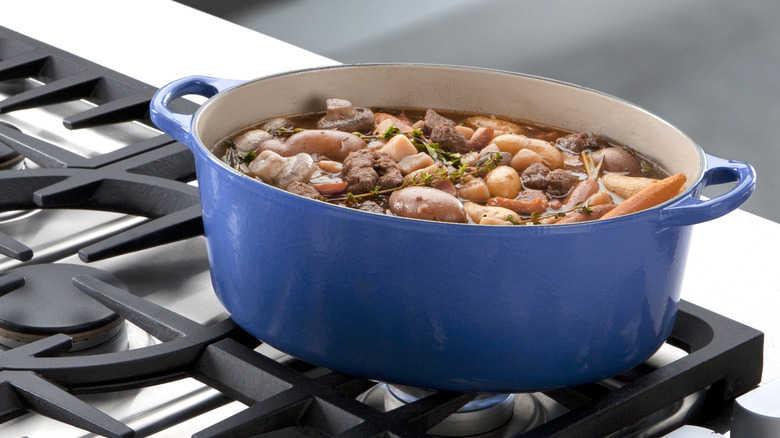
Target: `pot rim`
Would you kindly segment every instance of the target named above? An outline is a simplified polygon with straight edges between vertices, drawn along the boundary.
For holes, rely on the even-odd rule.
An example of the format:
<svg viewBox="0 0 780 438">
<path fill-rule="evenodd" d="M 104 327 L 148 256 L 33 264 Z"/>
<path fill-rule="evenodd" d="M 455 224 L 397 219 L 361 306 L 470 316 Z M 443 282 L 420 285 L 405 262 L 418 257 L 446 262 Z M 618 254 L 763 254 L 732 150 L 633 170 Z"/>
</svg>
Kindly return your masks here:
<svg viewBox="0 0 780 438">
<path fill-rule="evenodd" d="M 632 110 L 670 130 L 690 147 L 698 159 L 696 174 L 694 178 L 689 178 L 682 192 L 670 200 L 648 209 L 602 221 L 591 221 L 568 224 L 547 224 L 539 226 L 525 226 L 521 228 L 546 229 L 552 228 L 561 230 L 570 229 L 580 232 L 584 228 L 596 226 L 600 227 L 615 226 L 640 218 L 657 221 L 664 219 L 666 209 L 677 204 L 692 204 L 691 199 L 697 198 L 703 189 L 709 182 L 706 176 L 712 169 L 708 167 L 708 158 L 716 158 L 707 154 L 701 147 L 682 131 L 664 119 L 629 101 L 597 90 L 563 81 L 522 73 L 489 68 L 439 64 L 413 63 L 357 63 L 308 68 L 266 75 L 249 80 L 221 80 L 209 97 L 191 117 L 188 134 L 194 144 L 188 144 L 193 151 L 220 167 L 229 174 L 239 176 L 254 184 L 282 192 L 284 197 L 304 198 L 275 187 L 259 182 L 230 168 L 211 152 L 201 136 L 199 127 L 203 116 L 215 103 L 256 83 L 282 77 L 324 71 L 383 68 L 424 69 L 439 69 L 457 71 L 474 71 L 518 77 L 559 85 L 580 92 L 591 93 L 627 106 Z M 434 224 L 439 227 L 464 226 L 472 226 L 477 224 L 437 222 L 418 219 L 396 217 L 357 210 L 349 214 L 369 214 L 379 216 L 387 216 L 391 220 L 399 220 L 404 222 Z M 678 221 L 671 225 L 688 225 L 714 218 L 715 216 L 702 219 L 689 219 Z M 319 201 L 308 199 L 328 207 L 346 211 L 355 210 Z M 517 228 L 513 225 L 496 225 L 487 228 L 504 229 L 508 227 Z M 752 193 L 752 187 L 742 201 L 728 210 L 736 208 Z M 154 111 L 155 104 L 153 100 L 152 106 Z"/>
</svg>

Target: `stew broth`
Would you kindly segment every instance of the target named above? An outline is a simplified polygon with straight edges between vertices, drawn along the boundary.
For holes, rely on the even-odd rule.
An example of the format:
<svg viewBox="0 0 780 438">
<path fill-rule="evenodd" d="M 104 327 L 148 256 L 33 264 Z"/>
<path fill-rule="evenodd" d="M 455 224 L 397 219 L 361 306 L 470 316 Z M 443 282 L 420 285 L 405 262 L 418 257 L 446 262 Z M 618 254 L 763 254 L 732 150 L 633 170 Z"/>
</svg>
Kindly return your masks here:
<svg viewBox="0 0 780 438">
<path fill-rule="evenodd" d="M 377 109 L 355 108 L 349 101 L 328 98 L 326 111 L 265 120 L 232 134 L 214 146 L 213 152 L 230 166 L 249 177 L 305 197 L 366 211 L 418 219 L 490 225 L 536 225 L 581 222 L 631 213 L 663 203 L 680 192 L 685 181 L 683 174 L 671 175 L 654 162 L 625 145 L 615 145 L 599 135 L 571 132 L 523 120 L 510 120 L 493 116 L 458 113 L 428 109 Z"/>
</svg>

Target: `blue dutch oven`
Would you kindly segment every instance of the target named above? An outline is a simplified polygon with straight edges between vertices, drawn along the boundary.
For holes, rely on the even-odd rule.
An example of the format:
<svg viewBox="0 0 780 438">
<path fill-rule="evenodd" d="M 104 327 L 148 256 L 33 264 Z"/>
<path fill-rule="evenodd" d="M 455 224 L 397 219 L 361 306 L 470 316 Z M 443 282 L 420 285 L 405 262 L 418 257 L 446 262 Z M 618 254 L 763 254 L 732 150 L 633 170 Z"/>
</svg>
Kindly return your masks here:
<svg viewBox="0 0 780 438">
<path fill-rule="evenodd" d="M 642 363 L 660 347 L 671 332 L 675 320 L 692 224 L 717 218 L 739 207 L 754 191 L 755 175 L 750 164 L 711 157 L 675 127 L 627 102 L 588 89 L 535 77 L 484 69 L 426 65 L 352 65 L 297 71 L 244 82 L 195 76 L 178 80 L 160 89 L 151 103 L 152 120 L 165 132 L 189 147 L 195 156 L 213 286 L 221 302 L 240 326 L 271 346 L 316 365 L 358 376 L 431 389 L 470 392 L 515 392 L 545 390 L 582 384 L 613 376 Z M 618 218 L 577 224 L 534 226 L 485 226 L 421 221 L 354 210 L 300 197 L 253 180 L 231 169 L 210 152 L 211 147 L 235 131 L 267 118 L 322 110 L 327 97 L 345 98 L 359 106 L 448 109 L 526 119 L 574 131 L 592 131 L 651 157 L 672 173 L 684 172 L 689 180 L 684 192 L 664 205 Z M 174 113 L 169 102 L 190 94 L 209 98 L 194 115 Z M 705 186 L 736 181 L 727 193 L 707 201 L 698 198 Z"/>
</svg>

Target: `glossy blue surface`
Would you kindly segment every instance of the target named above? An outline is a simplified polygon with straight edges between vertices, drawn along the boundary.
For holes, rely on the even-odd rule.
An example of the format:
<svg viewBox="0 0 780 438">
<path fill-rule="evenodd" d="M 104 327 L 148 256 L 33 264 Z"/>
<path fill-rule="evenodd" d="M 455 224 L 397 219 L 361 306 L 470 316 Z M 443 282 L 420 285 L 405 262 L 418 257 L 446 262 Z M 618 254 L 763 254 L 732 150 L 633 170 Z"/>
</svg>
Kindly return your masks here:
<svg viewBox="0 0 780 438">
<path fill-rule="evenodd" d="M 738 207 L 753 191 L 755 176 L 749 165 L 708 156 L 704 174 L 677 203 L 614 219 L 570 225 L 511 227 L 424 222 L 357 211 L 306 199 L 252 180 L 224 166 L 191 133 L 194 116 L 174 115 L 165 107 L 172 97 L 200 90 L 209 97 L 226 82 L 199 77 L 180 80 L 160 90 L 152 102 L 152 118 L 161 129 L 188 145 L 195 154 L 212 279 L 217 295 L 237 323 L 258 338 L 283 351 L 317 365 L 358 376 L 438 390 L 493 392 L 535 391 L 577 385 L 615 375 L 643 362 L 658 349 L 673 329 L 690 234 L 690 224 L 712 219 Z M 724 195 L 708 201 L 696 199 L 703 186 L 737 180 L 736 186 Z"/>
</svg>

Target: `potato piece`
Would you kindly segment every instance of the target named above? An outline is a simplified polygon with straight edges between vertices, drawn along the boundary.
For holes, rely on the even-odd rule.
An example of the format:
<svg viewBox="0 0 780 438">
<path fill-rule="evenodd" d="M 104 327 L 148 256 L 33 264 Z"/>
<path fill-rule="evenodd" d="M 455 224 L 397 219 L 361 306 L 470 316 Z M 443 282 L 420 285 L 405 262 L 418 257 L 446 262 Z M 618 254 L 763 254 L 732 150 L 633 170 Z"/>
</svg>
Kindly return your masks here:
<svg viewBox="0 0 780 438">
<path fill-rule="evenodd" d="M 474 178 L 463 184 L 459 188 L 459 196 L 470 201 L 481 202 L 486 202 L 490 197 L 490 193 L 487 185 L 482 178 Z"/>
<path fill-rule="evenodd" d="M 632 176 L 636 176 L 641 174 L 641 166 L 640 162 L 635 156 L 623 149 L 615 147 L 611 147 L 595 151 L 591 155 L 594 165 L 601 163 L 601 169 L 606 172 L 614 172 L 625 173 Z"/>
<path fill-rule="evenodd" d="M 418 150 L 405 135 L 396 135 L 387 141 L 387 143 L 379 149 L 379 151 L 388 155 L 397 163 L 401 161 L 405 157 L 417 154 Z"/>
<path fill-rule="evenodd" d="M 541 155 L 529 149 L 521 149 L 514 155 L 509 165 L 519 173 L 521 173 L 531 165 L 537 163 L 541 164 L 543 160 Z"/>
<path fill-rule="evenodd" d="M 374 113 L 375 123 L 373 134 L 378 135 L 384 133 L 391 125 L 403 132 L 410 131 L 413 129 L 409 120 L 405 117 L 400 117 L 386 113 Z"/>
<path fill-rule="evenodd" d="M 486 147 L 479 151 L 479 156 L 482 157 L 488 155 L 492 153 L 499 153 L 503 151 L 499 150 L 498 146 L 493 143 L 489 143 Z"/>
<path fill-rule="evenodd" d="M 513 225 L 513 223 L 509 221 L 485 216 L 487 217 L 482 217 L 479 223 L 479 225 Z"/>
<path fill-rule="evenodd" d="M 655 179 L 642 177 L 634 177 L 621 174 L 612 173 L 609 173 L 602 175 L 601 180 L 605 188 L 625 199 L 637 192 L 650 185 L 659 182 Z"/>
<path fill-rule="evenodd" d="M 461 159 L 460 160 L 463 165 L 467 166 L 471 166 L 478 161 L 481 157 L 479 153 L 477 152 L 472 151 L 461 155 Z"/>
<path fill-rule="evenodd" d="M 513 155 L 517 154 L 522 149 L 528 149 L 537 153 L 542 157 L 542 163 L 552 170 L 562 168 L 564 160 L 563 155 L 559 149 L 547 141 L 530 138 L 522 135 L 510 134 L 505 134 L 494 137 L 493 142 L 497 146 L 500 151 L 509 153 Z"/>
<path fill-rule="evenodd" d="M 456 125 L 454 129 L 462 134 L 463 134 L 466 139 L 466 140 L 470 140 L 474 133 L 474 129 L 471 128 L 463 125 Z"/>
<path fill-rule="evenodd" d="M 403 175 L 407 175 L 417 170 L 426 168 L 435 164 L 435 162 L 431 156 L 425 153 L 421 152 L 416 154 L 407 156 L 402 159 L 398 162 L 398 166 L 399 170 Z"/>
<path fill-rule="evenodd" d="M 496 197 L 513 198 L 517 196 L 522 188 L 522 181 L 518 173 L 512 168 L 505 165 L 501 165 L 489 172 L 485 177 L 485 182 L 488 188 L 491 197 Z"/>
<path fill-rule="evenodd" d="M 404 176 L 404 181 L 412 181 L 416 177 L 424 173 L 427 173 L 432 175 L 436 173 L 440 167 L 438 163 L 433 164 L 428 166 L 424 168 L 415 170 L 408 174 Z"/>
</svg>

